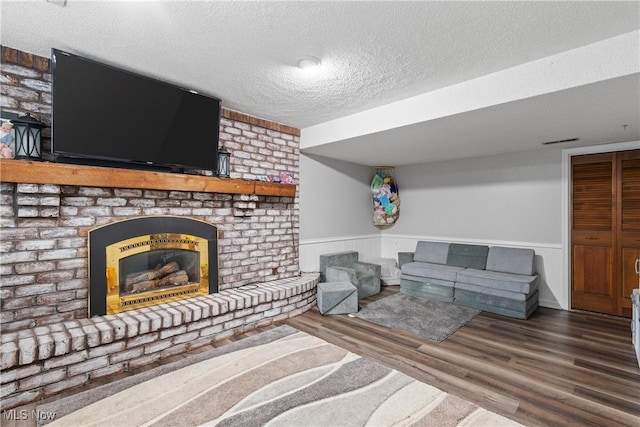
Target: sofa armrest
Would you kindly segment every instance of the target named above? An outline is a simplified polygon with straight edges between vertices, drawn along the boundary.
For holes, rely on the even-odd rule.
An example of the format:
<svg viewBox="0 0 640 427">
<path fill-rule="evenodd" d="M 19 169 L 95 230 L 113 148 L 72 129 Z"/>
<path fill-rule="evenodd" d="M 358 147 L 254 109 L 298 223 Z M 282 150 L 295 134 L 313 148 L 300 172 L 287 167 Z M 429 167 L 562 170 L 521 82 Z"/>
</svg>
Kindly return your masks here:
<svg viewBox="0 0 640 427">
<path fill-rule="evenodd" d="M 379 278 L 381 275 L 381 265 L 364 262 L 360 261 L 356 261 L 354 264 L 354 268 L 358 273 L 362 273 L 374 276 Z"/>
<path fill-rule="evenodd" d="M 398 268 L 400 268 L 401 269 L 403 264 L 409 263 L 414 261 L 414 256 L 415 252 L 398 252 Z"/>
</svg>

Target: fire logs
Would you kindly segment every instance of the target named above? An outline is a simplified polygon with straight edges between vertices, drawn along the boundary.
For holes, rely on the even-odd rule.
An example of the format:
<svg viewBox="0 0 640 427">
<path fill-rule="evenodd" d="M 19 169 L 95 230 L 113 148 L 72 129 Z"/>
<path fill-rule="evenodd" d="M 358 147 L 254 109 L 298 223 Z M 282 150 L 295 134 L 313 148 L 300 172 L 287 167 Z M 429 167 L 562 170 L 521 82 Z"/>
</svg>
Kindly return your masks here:
<svg viewBox="0 0 640 427">
<path fill-rule="evenodd" d="M 158 286 L 170 286 L 183 285 L 188 283 L 188 277 L 187 273 L 183 270 L 178 271 L 165 276 L 158 280 Z"/>
<path fill-rule="evenodd" d="M 125 288 L 126 292 L 136 292 L 147 291 L 155 288 L 182 285 L 189 283 L 189 279 L 187 274 L 184 270 L 180 270 L 180 267 L 177 262 L 170 262 L 157 269 L 128 274 L 125 280 Z"/>
<path fill-rule="evenodd" d="M 147 281 L 151 281 L 169 274 L 179 270 L 180 268 L 177 262 L 171 262 L 166 264 L 160 268 L 152 270 L 148 270 L 141 272 L 128 274 L 125 281 L 125 285 L 128 287 L 134 284 Z"/>
</svg>

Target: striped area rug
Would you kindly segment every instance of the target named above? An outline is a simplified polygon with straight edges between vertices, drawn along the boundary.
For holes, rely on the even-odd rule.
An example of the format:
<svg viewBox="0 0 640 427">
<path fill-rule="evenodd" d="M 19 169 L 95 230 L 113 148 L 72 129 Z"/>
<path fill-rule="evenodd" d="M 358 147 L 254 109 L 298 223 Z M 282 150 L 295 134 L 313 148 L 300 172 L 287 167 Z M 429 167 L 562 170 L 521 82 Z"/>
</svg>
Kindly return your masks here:
<svg viewBox="0 0 640 427">
<path fill-rule="evenodd" d="M 257 340 L 255 344 L 206 359 L 154 377 L 84 406 L 56 420 L 47 426 L 303 426 L 514 426 L 519 424 L 368 359 L 359 356 L 288 326 L 286 333 L 267 342 Z"/>
</svg>

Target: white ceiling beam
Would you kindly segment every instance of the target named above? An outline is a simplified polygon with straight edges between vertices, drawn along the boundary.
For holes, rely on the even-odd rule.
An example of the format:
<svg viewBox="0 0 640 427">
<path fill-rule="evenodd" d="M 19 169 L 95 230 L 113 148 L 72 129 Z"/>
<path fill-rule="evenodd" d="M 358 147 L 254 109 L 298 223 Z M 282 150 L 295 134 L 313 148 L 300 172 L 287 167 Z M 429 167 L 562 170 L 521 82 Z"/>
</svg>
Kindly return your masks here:
<svg viewBox="0 0 640 427">
<path fill-rule="evenodd" d="M 640 29 L 625 34 L 477 78 L 444 88 L 348 116 L 301 129 L 301 150 L 309 148 L 385 131 L 492 106 L 624 76 L 640 72 Z"/>
</svg>

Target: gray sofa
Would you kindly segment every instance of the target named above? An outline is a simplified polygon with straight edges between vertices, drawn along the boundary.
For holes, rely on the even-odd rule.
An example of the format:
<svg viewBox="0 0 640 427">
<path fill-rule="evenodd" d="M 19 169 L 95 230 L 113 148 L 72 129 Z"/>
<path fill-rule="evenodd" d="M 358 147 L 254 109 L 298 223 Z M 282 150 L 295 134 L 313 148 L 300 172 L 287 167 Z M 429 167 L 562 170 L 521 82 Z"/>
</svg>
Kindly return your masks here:
<svg viewBox="0 0 640 427">
<path fill-rule="evenodd" d="M 527 319 L 538 306 L 538 275 L 535 270 L 535 253 L 532 249 L 509 248 L 508 247 L 458 244 L 442 242 L 418 241 L 415 252 L 402 252 L 398 254 L 401 271 L 401 292 L 412 296 L 437 299 L 516 318 Z"/>
</svg>

